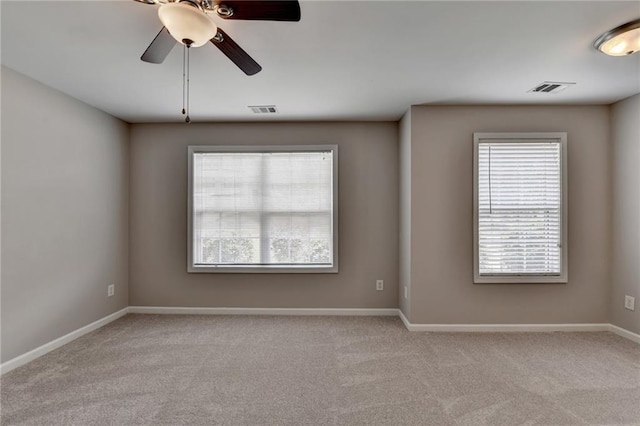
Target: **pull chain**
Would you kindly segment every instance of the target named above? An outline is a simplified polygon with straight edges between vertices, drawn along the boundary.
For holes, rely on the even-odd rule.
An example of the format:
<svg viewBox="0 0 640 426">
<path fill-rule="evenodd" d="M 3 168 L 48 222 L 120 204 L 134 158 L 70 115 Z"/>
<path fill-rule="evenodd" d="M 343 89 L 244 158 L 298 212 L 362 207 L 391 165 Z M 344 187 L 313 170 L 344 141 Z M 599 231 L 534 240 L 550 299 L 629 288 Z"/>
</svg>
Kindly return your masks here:
<svg viewBox="0 0 640 426">
<path fill-rule="evenodd" d="M 186 91 L 186 116 L 185 121 L 190 124 L 189 109 L 189 104 L 190 98 L 189 100 L 190 90 L 190 44 L 188 44 L 187 47 L 187 62 Z"/>
<path fill-rule="evenodd" d="M 185 115 L 186 113 L 185 105 L 186 105 L 185 99 L 185 95 L 186 91 L 185 92 L 186 74 L 186 45 L 183 45 L 183 66 L 182 85 L 183 83 L 182 92 L 182 114 Z"/>
<path fill-rule="evenodd" d="M 186 115 L 185 122 L 190 123 L 189 110 L 189 97 L 190 75 L 190 66 L 189 56 L 190 48 L 190 44 L 183 44 L 183 103 L 182 114 Z"/>
</svg>

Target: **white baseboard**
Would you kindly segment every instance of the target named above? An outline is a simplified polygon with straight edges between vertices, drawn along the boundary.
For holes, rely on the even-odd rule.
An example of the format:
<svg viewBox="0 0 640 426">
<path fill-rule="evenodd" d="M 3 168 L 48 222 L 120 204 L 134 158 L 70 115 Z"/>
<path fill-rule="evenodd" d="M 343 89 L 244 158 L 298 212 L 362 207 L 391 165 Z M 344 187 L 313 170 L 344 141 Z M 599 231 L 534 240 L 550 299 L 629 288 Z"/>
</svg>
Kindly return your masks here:
<svg viewBox="0 0 640 426">
<path fill-rule="evenodd" d="M 556 324 L 416 324 L 409 321 L 400 310 L 399 315 L 408 331 L 427 332 L 587 332 L 610 331 L 610 324 L 602 323 Z"/>
<path fill-rule="evenodd" d="M 400 309 L 392 308 L 375 308 L 371 309 L 361 308 L 261 308 L 219 308 L 197 307 L 170 307 L 130 306 L 98 320 L 4 363 L 0 364 L 0 375 L 8 372 L 103 326 L 129 313 L 146 314 L 175 314 L 212 315 L 273 315 L 296 316 L 399 316 L 407 330 L 419 332 L 574 332 L 583 331 L 587 332 L 608 331 L 640 344 L 640 335 L 608 323 L 580 324 L 419 324 L 411 323 Z"/>
<path fill-rule="evenodd" d="M 294 316 L 398 316 L 398 309 L 394 308 L 289 308 L 240 308 L 218 307 L 166 307 L 144 306 L 129 306 L 129 313 L 146 314 L 176 314 L 199 315 L 271 315 Z"/>
<path fill-rule="evenodd" d="M 609 324 L 603 323 L 596 323 L 590 324 L 585 324 L 410 324 L 407 328 L 411 331 L 434 332 L 592 332 L 609 331 Z"/>
<path fill-rule="evenodd" d="M 0 375 L 4 374 L 8 372 L 48 353 L 72 341 L 97 329 L 127 314 L 129 308 L 123 308 L 123 309 L 100 319 L 67 334 L 15 358 L 0 364 Z"/>
<path fill-rule="evenodd" d="M 398 309 L 398 314 L 404 325 L 407 329 L 409 331 L 416 331 L 411 328 L 412 325 L 406 317 L 401 309 Z"/>
<path fill-rule="evenodd" d="M 637 334 L 612 324 L 609 324 L 609 331 L 627 339 L 640 344 L 640 334 Z"/>
</svg>

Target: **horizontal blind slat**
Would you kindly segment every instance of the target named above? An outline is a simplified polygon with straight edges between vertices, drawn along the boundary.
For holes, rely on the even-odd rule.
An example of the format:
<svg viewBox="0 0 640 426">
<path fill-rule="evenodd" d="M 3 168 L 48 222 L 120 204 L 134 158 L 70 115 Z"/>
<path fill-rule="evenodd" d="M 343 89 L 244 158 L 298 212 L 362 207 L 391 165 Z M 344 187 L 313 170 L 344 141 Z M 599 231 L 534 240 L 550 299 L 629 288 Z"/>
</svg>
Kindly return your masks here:
<svg viewBox="0 0 640 426">
<path fill-rule="evenodd" d="M 194 154 L 194 182 L 193 215 L 194 263 L 206 265 L 219 264 L 248 265 L 299 265 L 306 264 L 321 265 L 331 263 L 333 256 L 333 173 L 332 152 L 302 152 L 240 153 L 213 152 Z"/>
<path fill-rule="evenodd" d="M 561 270 L 561 201 L 560 145 L 557 141 L 497 142 L 482 141 L 478 144 L 477 175 L 479 274 L 505 273 L 522 274 L 534 273 L 557 274 Z"/>
</svg>

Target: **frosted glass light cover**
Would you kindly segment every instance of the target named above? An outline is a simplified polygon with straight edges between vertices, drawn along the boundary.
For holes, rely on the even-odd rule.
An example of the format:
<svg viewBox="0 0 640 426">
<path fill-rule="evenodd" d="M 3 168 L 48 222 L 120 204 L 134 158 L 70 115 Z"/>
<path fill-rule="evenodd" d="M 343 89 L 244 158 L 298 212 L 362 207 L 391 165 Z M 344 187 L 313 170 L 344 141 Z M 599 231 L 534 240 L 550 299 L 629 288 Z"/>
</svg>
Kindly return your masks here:
<svg viewBox="0 0 640 426">
<path fill-rule="evenodd" d="M 185 44 L 184 40 L 192 40 L 191 47 L 198 47 L 203 45 L 215 36 L 217 32 L 217 27 L 213 21 L 202 12 L 193 6 L 181 3 L 169 3 L 161 6 L 158 10 L 158 15 L 160 20 L 174 38 L 180 43 Z"/>
<path fill-rule="evenodd" d="M 612 56 L 626 56 L 640 51 L 640 19 L 621 26 L 606 33 L 599 37 L 595 44 L 597 49 L 606 54 Z"/>
</svg>

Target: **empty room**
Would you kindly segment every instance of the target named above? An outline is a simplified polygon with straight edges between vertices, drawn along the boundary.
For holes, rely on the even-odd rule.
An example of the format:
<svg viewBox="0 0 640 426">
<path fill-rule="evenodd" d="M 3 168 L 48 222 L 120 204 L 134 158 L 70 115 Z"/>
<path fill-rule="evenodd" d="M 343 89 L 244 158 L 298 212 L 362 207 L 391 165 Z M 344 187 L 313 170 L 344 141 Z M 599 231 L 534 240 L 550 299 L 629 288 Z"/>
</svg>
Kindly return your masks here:
<svg viewBox="0 0 640 426">
<path fill-rule="evenodd" d="M 0 425 L 8 425 L 508 425 L 640 425 L 640 1 L 169 0 L 0 1 Z"/>
</svg>

